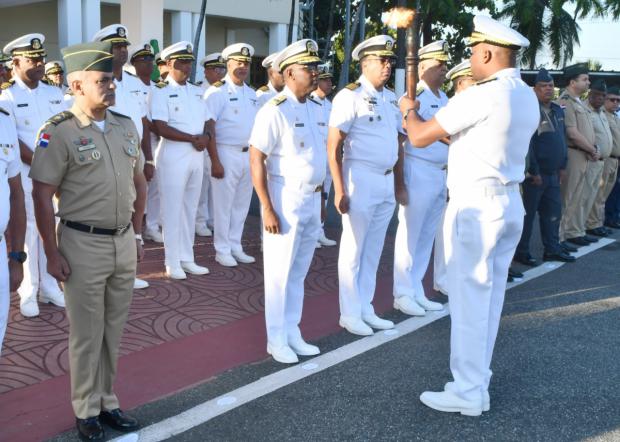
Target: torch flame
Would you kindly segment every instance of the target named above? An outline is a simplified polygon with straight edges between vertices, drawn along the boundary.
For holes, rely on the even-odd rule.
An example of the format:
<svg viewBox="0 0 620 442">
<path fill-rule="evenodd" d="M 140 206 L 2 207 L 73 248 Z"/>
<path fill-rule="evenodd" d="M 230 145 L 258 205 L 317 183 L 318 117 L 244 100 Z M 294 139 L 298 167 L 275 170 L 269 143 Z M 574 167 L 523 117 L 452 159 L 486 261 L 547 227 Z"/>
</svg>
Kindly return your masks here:
<svg viewBox="0 0 620 442">
<path fill-rule="evenodd" d="M 387 12 L 382 14 L 382 22 L 387 26 L 393 29 L 400 28 L 408 28 L 412 24 L 416 11 L 412 9 L 401 7 L 396 7 L 391 9 Z"/>
</svg>

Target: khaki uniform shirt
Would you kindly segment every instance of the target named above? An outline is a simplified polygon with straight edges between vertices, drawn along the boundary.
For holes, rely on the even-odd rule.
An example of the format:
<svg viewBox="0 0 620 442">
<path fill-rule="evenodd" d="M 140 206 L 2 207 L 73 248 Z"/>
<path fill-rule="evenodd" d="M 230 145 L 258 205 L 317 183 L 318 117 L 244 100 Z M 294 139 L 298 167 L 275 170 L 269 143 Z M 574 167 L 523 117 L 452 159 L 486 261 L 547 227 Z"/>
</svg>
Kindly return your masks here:
<svg viewBox="0 0 620 442">
<path fill-rule="evenodd" d="M 104 132 L 100 130 L 75 103 L 70 111 L 59 114 L 51 118 L 40 130 L 29 176 L 35 180 L 58 187 L 58 216 L 63 219 L 102 228 L 114 228 L 127 225 L 131 219 L 136 192 L 133 179 L 135 174 L 140 172 L 142 167 L 139 146 L 139 135 L 134 124 L 130 118 L 108 111 L 106 112 Z"/>
<path fill-rule="evenodd" d="M 603 159 L 607 158 L 611 155 L 613 140 L 608 120 L 605 115 L 605 111 L 602 107 L 598 111 L 587 105 L 590 110 L 595 134 L 595 144 L 598 146 L 600 158 Z"/>
<path fill-rule="evenodd" d="M 605 111 L 606 116 L 611 130 L 613 140 L 611 156 L 616 157 L 616 158 L 620 157 L 620 119 L 616 114 Z"/>
<path fill-rule="evenodd" d="M 565 91 L 561 96 L 558 102 L 559 105 L 564 108 L 565 114 L 565 125 L 567 128 L 574 127 L 592 144 L 596 144 L 595 139 L 594 129 L 591 116 L 591 110 L 578 98 L 573 97 Z M 573 145 L 571 141 L 567 138 L 567 143 L 569 147 L 578 147 Z"/>
</svg>

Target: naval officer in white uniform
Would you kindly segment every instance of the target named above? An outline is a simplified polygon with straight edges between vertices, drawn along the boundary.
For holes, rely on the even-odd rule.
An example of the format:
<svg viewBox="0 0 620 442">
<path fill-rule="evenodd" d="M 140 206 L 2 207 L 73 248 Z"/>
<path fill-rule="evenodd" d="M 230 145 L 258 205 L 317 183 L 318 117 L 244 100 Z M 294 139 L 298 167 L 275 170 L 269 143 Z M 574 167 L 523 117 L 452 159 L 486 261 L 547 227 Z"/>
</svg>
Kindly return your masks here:
<svg viewBox="0 0 620 442">
<path fill-rule="evenodd" d="M 241 242 L 242 233 L 249 209 L 252 193 L 252 182 L 249 167 L 248 142 L 258 107 L 255 90 L 244 83 L 248 76 L 252 56 L 254 52 L 253 47 L 245 43 L 237 43 L 226 47 L 221 53 L 227 65 L 227 74 L 223 80 L 213 85 L 203 94 L 212 117 L 208 128 L 214 128 L 214 138 L 209 142 L 208 150 L 212 165 L 212 181 L 214 201 L 214 245 L 216 252 L 215 260 L 222 266 L 234 267 L 239 263 L 254 263 L 255 259 L 244 252 Z"/>
<path fill-rule="evenodd" d="M 317 88 L 311 93 L 310 97 L 321 104 L 326 117 L 326 121 L 329 122 L 329 118 L 332 110 L 332 104 L 328 96 L 332 93 L 333 87 L 332 81 L 333 75 L 328 64 L 320 64 L 319 71 Z M 323 196 L 324 204 L 327 204 L 328 199 L 332 184 L 332 178 L 329 169 L 329 165 L 326 161 L 326 177 L 323 186 Z M 327 237 L 322 226 L 317 245 L 317 249 L 323 246 L 328 247 L 335 246 L 338 242 Z M 320 130 L 325 142 L 327 146 L 328 129 L 328 125 L 321 125 Z"/>
<path fill-rule="evenodd" d="M 18 149 L 22 162 L 21 179 L 24 192 L 27 221 L 25 247 L 28 257 L 24 270 L 24 278 L 18 290 L 20 301 L 20 312 L 25 317 L 34 317 L 39 315 L 37 294 L 41 302 L 54 304 L 60 307 L 65 307 L 64 296 L 55 278 L 47 272 L 47 262 L 42 243 L 35 221 L 32 193 L 32 181 L 28 176 L 39 128 L 52 116 L 66 109 L 66 105 L 60 88 L 46 84 L 42 80 L 45 72 L 44 65 L 46 53 L 44 46 L 45 37 L 41 34 L 28 34 L 13 40 L 4 47 L 3 52 L 12 56 L 13 66 L 13 75 L 8 88 L 4 90 L 0 96 L 0 106 L 9 112 L 15 124 L 19 141 Z"/>
<path fill-rule="evenodd" d="M 405 145 L 404 178 L 408 193 L 415 196 L 408 205 L 399 207 L 398 216 L 399 222 L 396 234 L 394 256 L 394 308 L 410 315 L 424 316 L 427 310 L 434 311 L 443 309 L 442 304 L 428 300 L 425 294 L 422 281 L 428 267 L 435 237 L 446 203 L 447 194 L 446 181 L 446 173 L 448 157 L 448 145 L 438 140 L 422 150 L 407 141 Z M 430 120 L 440 108 L 447 104 L 448 98 L 440 88 L 444 82 L 449 58 L 448 47 L 446 41 L 440 40 L 423 47 L 418 52 L 420 60 L 418 71 L 420 79 L 416 93 L 417 99 L 420 103 L 419 115 L 425 120 Z"/>
<path fill-rule="evenodd" d="M 433 254 L 434 259 L 433 268 L 433 286 L 435 290 L 447 296 L 447 272 L 445 256 L 445 247 L 451 244 L 443 240 L 443 230 L 445 207 L 436 233 Z M 446 75 L 446 79 L 450 80 L 455 95 L 463 91 L 476 82 L 473 79 L 469 60 L 466 60 L 454 66 Z"/>
<path fill-rule="evenodd" d="M 455 97 L 428 122 L 423 122 L 415 110 L 416 103 L 405 97 L 400 103 L 410 141 L 416 146 L 426 146 L 448 135 L 452 137 L 448 162 L 448 186 L 450 198 L 445 216 L 444 240 L 451 243 L 450 254 L 447 258 L 451 321 L 451 347 L 450 366 L 454 381 L 446 384 L 442 392 L 423 392 L 420 398 L 424 404 L 436 410 L 477 416 L 490 408 L 488 390 L 491 374 L 490 365 L 504 299 L 509 266 L 521 234 L 524 212 L 518 184 L 524 179 L 525 161 L 530 139 L 540 122 L 536 95 L 521 79 L 516 64 L 519 49 L 529 46 L 529 41 L 516 31 L 486 16 L 474 17 L 474 31 L 468 42 L 472 48 L 471 67 L 476 84 Z"/>
<path fill-rule="evenodd" d="M 326 153 L 324 140 L 319 130 L 319 124 L 327 124 L 321 105 L 308 97 L 317 84 L 319 56 L 317 44 L 313 40 L 303 39 L 286 47 L 272 63 L 282 71 L 286 85 L 281 93 L 263 106 L 257 116 L 250 139 L 250 157 L 253 182 L 261 203 L 264 229 L 263 240 L 265 294 L 265 315 L 268 341 L 267 350 L 277 362 L 294 363 L 298 361 L 297 355 L 315 355 L 319 353 L 318 347 L 306 343 L 303 339 L 299 328 L 302 312 L 304 293 L 304 281 L 311 263 L 321 224 L 322 200 L 321 190 L 325 174 Z"/>
<path fill-rule="evenodd" d="M 166 60 L 169 71 L 166 84 L 154 91 L 152 99 L 151 114 L 158 133 L 162 138 L 156 161 L 159 175 L 162 226 L 164 243 L 166 274 L 173 279 L 186 279 L 186 274 L 203 275 L 209 273 L 208 269 L 195 263 L 193 250 L 196 213 L 200 196 L 203 173 L 204 150 L 211 136 L 207 130 L 206 123 L 211 117 L 202 98 L 202 89 L 188 82 L 194 57 L 191 43 L 183 41 L 167 47 L 161 53 L 162 59 Z"/>
<path fill-rule="evenodd" d="M 340 325 L 353 334 L 362 335 L 372 335 L 374 329 L 389 329 L 394 327 L 393 322 L 378 318 L 371 303 L 374 296 L 377 270 L 387 228 L 395 207 L 395 180 L 394 169 L 399 159 L 399 129 L 401 125 L 396 110 L 397 103 L 393 92 L 384 87 L 390 77 L 394 58 L 393 39 L 386 35 L 379 35 L 363 41 L 353 51 L 352 58 L 360 62 L 362 74 L 357 82 L 350 84 L 338 93 L 334 99 L 329 123 L 328 150 L 329 165 L 334 184 L 336 209 L 342 214 L 343 230 L 340 243 L 338 266 L 340 310 Z"/>
<path fill-rule="evenodd" d="M 207 151 L 205 149 L 204 156 L 204 160 L 203 177 L 201 193 L 196 220 L 196 235 L 204 237 L 208 237 L 212 236 L 213 219 L 213 199 L 211 183 L 211 160 Z M 200 85 L 204 92 L 213 84 L 223 79 L 226 72 L 226 65 L 220 53 L 216 52 L 207 55 L 201 59 L 200 64 L 204 69 L 204 75 L 205 79 Z"/>
<path fill-rule="evenodd" d="M 273 65 L 274 61 L 279 54 L 278 52 L 271 54 L 265 58 L 261 64 L 267 71 L 268 79 L 269 79 L 267 84 L 262 86 L 256 91 L 256 95 L 258 102 L 258 107 L 260 108 L 272 98 L 273 98 L 283 90 L 284 86 L 284 80 L 282 72 L 279 71 L 278 67 Z"/>
</svg>

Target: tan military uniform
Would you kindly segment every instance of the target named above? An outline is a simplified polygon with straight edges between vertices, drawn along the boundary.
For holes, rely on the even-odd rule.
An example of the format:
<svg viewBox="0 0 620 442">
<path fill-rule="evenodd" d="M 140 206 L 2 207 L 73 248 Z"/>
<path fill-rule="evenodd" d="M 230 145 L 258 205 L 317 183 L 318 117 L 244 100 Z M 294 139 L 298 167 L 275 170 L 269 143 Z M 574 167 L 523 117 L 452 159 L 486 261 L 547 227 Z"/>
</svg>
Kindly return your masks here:
<svg viewBox="0 0 620 442">
<path fill-rule="evenodd" d="M 612 113 L 602 110 L 601 114 L 608 122 L 611 138 L 611 147 L 609 156 L 604 159 L 599 188 L 587 221 L 587 229 L 593 229 L 603 226 L 605 215 L 605 203 L 615 184 L 617 176 L 619 157 L 620 159 L 620 118 Z"/>
<path fill-rule="evenodd" d="M 562 202 L 563 208 L 562 219 L 560 227 L 560 241 L 585 235 L 585 220 L 582 207 L 584 202 L 583 193 L 587 168 L 589 163 L 587 153 L 583 151 L 568 141 L 567 168 L 566 166 L 567 176 L 561 186 Z M 595 144 L 595 138 L 590 109 L 578 98 L 572 97 L 565 91 L 558 103 L 565 108 L 565 124 L 566 128 L 575 127 L 590 143 Z"/>
<path fill-rule="evenodd" d="M 102 409 L 110 410 L 120 407 L 112 388 L 116 370 L 120 340 L 131 300 L 136 268 L 136 247 L 133 228 L 129 227 L 124 233 L 113 235 L 89 233 L 76 230 L 60 223 L 58 227 L 58 249 L 69 263 L 72 272 L 64 285 L 67 312 L 70 324 L 69 353 L 72 404 L 76 417 L 81 418 L 97 416 Z M 136 193 L 133 178 L 142 168 L 136 127 L 130 118 L 108 111 L 105 118 L 105 127 L 103 133 L 76 104 L 69 111 L 56 115 L 43 126 L 39 135 L 30 173 L 31 179 L 59 187 L 58 215 L 61 219 L 101 228 L 112 229 L 130 225 Z"/>
</svg>

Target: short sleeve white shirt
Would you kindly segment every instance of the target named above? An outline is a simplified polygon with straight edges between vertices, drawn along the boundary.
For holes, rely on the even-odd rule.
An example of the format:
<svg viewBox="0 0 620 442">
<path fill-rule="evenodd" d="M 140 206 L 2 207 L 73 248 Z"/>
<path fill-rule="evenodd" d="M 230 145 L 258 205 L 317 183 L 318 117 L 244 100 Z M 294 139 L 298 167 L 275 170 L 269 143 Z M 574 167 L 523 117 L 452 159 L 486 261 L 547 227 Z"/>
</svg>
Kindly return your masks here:
<svg viewBox="0 0 620 442">
<path fill-rule="evenodd" d="M 21 167 L 21 163 L 19 153 L 19 146 L 16 129 L 13 119 L 8 115 L 0 112 L 0 236 L 4 233 L 8 225 L 10 213 L 10 191 L 8 179 L 16 177 L 20 173 Z"/>
</svg>

